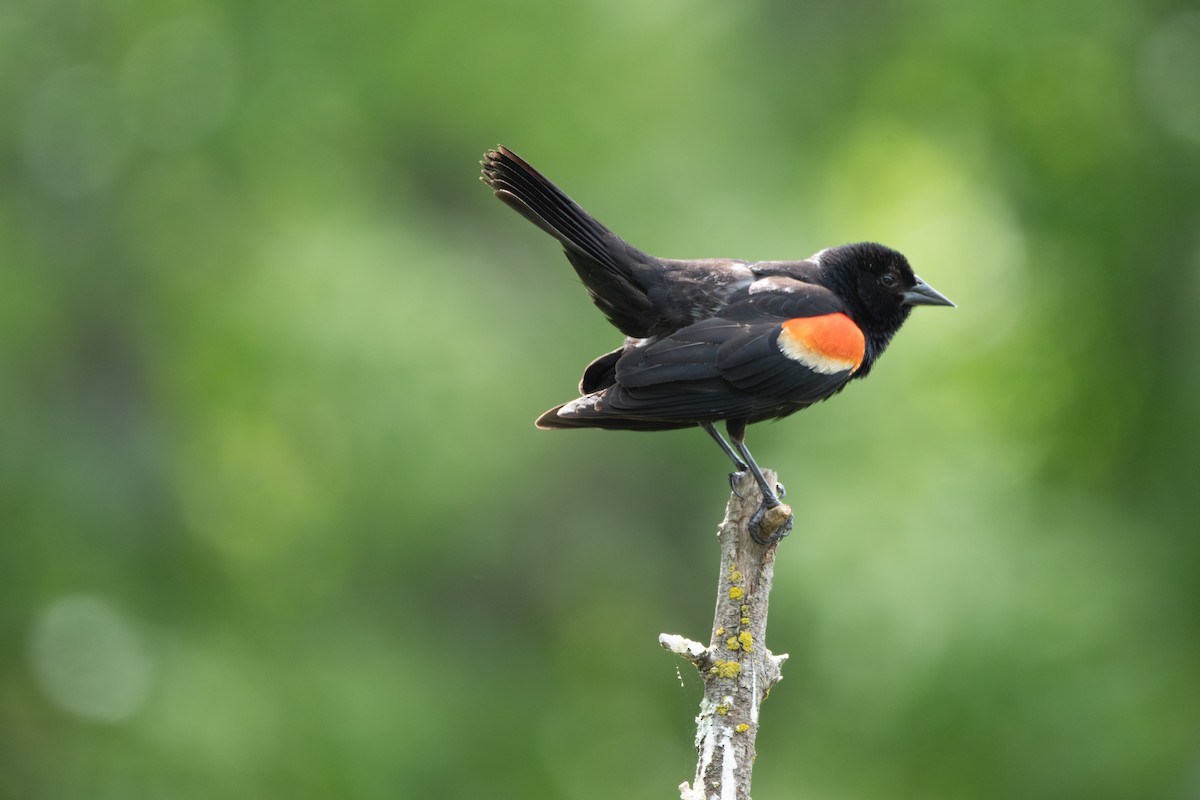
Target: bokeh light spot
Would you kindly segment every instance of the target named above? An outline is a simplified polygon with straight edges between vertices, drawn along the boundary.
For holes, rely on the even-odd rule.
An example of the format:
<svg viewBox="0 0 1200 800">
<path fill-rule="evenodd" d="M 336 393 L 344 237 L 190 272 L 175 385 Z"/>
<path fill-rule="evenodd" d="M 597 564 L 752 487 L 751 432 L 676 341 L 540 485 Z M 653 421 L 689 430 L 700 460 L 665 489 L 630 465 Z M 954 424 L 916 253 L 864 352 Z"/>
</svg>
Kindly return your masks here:
<svg viewBox="0 0 1200 800">
<path fill-rule="evenodd" d="M 227 35 L 208 21 L 187 19 L 174 21 L 151 31 L 136 44 L 125 63 L 120 82 L 120 92 L 127 120 L 135 136 L 150 146 L 163 150 L 179 149 L 193 144 L 220 126 L 228 117 L 236 94 L 237 73 L 233 48 Z"/>
<path fill-rule="evenodd" d="M 129 137 L 119 113 L 115 87 L 103 71 L 91 66 L 80 66 L 67 69 L 49 77 L 38 87 L 26 111 L 22 141 L 23 156 L 27 167 L 39 185 L 52 194 L 69 197 L 89 195 L 109 185 L 127 161 L 130 151 Z"/>
<path fill-rule="evenodd" d="M 146 702 L 154 677 L 155 665 L 133 622 L 102 598 L 90 595 L 70 595 L 58 599 L 42 610 L 35 623 L 29 653 L 36 681 L 49 699 L 65 711 L 86 719 L 105 722 L 119 722 L 136 713 Z"/>
<path fill-rule="evenodd" d="M 1152 114 L 1166 130 L 1179 137 L 1200 142 L 1200 103 L 1197 99 L 1197 88 L 1200 84 L 1200 11 L 1189 10 L 1169 15 L 1149 34 L 1144 45 L 1141 68 L 1141 89 L 1144 102 Z"/>
<path fill-rule="evenodd" d="M 223 416 L 188 448 L 181 480 L 182 499 L 193 533 L 218 548 L 227 557 L 255 560 L 275 556 L 312 531 L 324 517 L 324 497 L 286 431 L 264 419 L 231 413 Z"/>
</svg>

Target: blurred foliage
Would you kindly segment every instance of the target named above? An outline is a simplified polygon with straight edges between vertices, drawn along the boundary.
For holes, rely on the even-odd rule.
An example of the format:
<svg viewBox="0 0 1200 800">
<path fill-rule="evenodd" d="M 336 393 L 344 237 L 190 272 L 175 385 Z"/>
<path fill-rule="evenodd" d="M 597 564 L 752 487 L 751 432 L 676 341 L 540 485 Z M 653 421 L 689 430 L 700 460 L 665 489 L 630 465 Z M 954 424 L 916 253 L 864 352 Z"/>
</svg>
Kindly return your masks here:
<svg viewBox="0 0 1200 800">
<path fill-rule="evenodd" d="M 533 416 L 572 395 L 582 365 L 620 340 L 589 303 L 553 242 L 491 198 L 476 180 L 478 155 L 498 140 L 516 149 L 630 241 L 661 255 L 792 259 L 836 243 L 873 238 L 901 249 L 958 310 L 918 310 L 871 378 L 826 404 L 749 434 L 759 461 L 780 471 L 801 518 L 779 555 L 770 645 L 793 656 L 765 711 L 755 789 L 762 798 L 1200 798 L 1200 512 L 1195 485 L 1200 444 L 1200 232 L 1200 11 L 1170 2 L 803 3 L 458 1 L 436 4 L 6 0 L 0 8 L 0 788 L 3 798 L 670 797 L 691 772 L 697 681 L 656 646 L 659 631 L 707 635 L 727 464 L 703 434 L 536 433 Z"/>
</svg>

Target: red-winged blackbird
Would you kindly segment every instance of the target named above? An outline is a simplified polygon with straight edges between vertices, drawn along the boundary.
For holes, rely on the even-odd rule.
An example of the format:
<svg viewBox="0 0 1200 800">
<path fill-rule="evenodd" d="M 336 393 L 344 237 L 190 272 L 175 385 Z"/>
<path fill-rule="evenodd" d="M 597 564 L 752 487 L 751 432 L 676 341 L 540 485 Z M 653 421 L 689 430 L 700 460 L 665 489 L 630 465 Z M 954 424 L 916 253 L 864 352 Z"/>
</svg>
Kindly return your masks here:
<svg viewBox="0 0 1200 800">
<path fill-rule="evenodd" d="M 648 255 L 617 237 L 517 155 L 502 146 L 484 154 L 482 178 L 498 198 L 560 242 L 595 304 L 627 338 L 622 346 L 590 362 L 578 387 L 582 396 L 545 412 L 535 423 L 545 429 L 586 427 L 649 431 L 701 426 L 721 447 L 738 471 L 751 470 L 765 502 L 757 518 L 780 502 L 744 443 L 745 429 L 749 423 L 783 417 L 839 392 L 850 380 L 866 376 L 915 305 L 954 305 L 915 275 L 904 255 L 877 243 L 860 243 L 825 249 L 803 261 L 673 260 Z M 732 446 L 717 432 L 713 423 L 724 420 Z"/>
</svg>

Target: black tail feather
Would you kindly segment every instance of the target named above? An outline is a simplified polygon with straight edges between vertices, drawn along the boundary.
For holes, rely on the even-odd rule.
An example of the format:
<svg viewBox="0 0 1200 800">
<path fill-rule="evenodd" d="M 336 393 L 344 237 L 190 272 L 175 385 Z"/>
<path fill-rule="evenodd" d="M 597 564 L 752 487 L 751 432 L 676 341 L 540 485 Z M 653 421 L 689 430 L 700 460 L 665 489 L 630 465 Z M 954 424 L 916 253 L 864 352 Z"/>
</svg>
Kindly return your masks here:
<svg viewBox="0 0 1200 800">
<path fill-rule="evenodd" d="M 536 427 L 547 430 L 556 429 L 594 428 L 612 430 L 645 431 L 657 431 L 681 429 L 695 427 L 696 423 L 692 421 L 655 420 L 618 416 L 599 413 L 587 413 L 586 409 L 578 413 L 569 410 L 565 413 L 561 414 L 565 407 L 574 405 L 568 403 L 550 409 L 538 418 L 535 423 Z"/>
<path fill-rule="evenodd" d="M 610 247 L 605 240 L 618 238 L 614 234 L 521 158 L 502 145 L 484 155 L 482 180 L 493 189 L 497 197 L 546 232 L 558 239 L 566 248 L 588 256 L 610 267 L 617 265 Z"/>
<path fill-rule="evenodd" d="M 641 338 L 647 336 L 660 316 L 649 296 L 646 281 L 655 279 L 659 270 L 649 266 L 656 260 L 616 236 L 522 159 L 503 146 L 499 146 L 484 156 L 482 180 L 493 189 L 497 197 L 562 244 L 570 261 L 598 307 L 618 329 L 630 336 Z"/>
<path fill-rule="evenodd" d="M 616 383 L 616 367 L 617 363 L 625 352 L 625 347 L 623 346 L 596 358 L 587 366 L 579 383 L 579 390 L 582 395 L 590 394 L 608 388 Z"/>
</svg>

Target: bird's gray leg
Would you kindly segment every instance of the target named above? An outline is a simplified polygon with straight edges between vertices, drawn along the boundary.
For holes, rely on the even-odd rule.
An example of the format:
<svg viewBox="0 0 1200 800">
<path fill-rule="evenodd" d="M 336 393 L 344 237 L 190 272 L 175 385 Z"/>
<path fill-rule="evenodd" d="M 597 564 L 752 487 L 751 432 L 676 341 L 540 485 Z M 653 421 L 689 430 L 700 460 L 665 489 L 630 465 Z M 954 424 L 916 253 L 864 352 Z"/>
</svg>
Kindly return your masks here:
<svg viewBox="0 0 1200 800">
<path fill-rule="evenodd" d="M 779 505 L 780 501 L 773 488 L 769 485 L 742 439 L 734 439 L 734 445 L 741 456 L 746 462 L 762 493 L 765 507 L 769 508 Z"/>
<path fill-rule="evenodd" d="M 744 442 L 745 424 L 732 423 L 726 422 L 733 445 L 747 465 L 758 485 L 763 497 L 763 505 L 749 520 L 748 529 L 750 536 L 760 544 L 766 545 L 776 542 L 790 533 L 794 518 L 789 514 L 783 525 L 766 536 L 762 536 L 762 525 L 767 511 L 781 505 L 780 501 L 773 488 L 768 483 Z"/>
<path fill-rule="evenodd" d="M 700 422 L 700 427 L 707 432 L 734 464 L 735 472 L 730 474 L 729 479 L 731 490 L 740 497 L 736 487 L 737 475 L 746 471 L 749 467 L 737 454 L 727 441 L 715 428 L 712 422 Z"/>
</svg>

